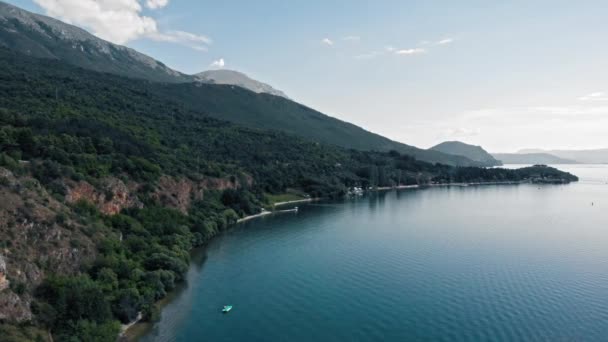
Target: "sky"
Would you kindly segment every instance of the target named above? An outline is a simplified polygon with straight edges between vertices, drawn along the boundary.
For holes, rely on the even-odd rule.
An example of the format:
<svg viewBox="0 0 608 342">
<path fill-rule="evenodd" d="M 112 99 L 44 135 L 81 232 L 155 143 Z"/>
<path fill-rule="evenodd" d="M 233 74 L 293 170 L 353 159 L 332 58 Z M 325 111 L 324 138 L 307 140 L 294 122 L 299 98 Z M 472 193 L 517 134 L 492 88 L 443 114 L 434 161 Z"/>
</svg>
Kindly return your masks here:
<svg viewBox="0 0 608 342">
<path fill-rule="evenodd" d="M 322 112 L 401 142 L 425 148 L 446 140 L 457 140 L 481 146 L 492 152 L 512 152 L 525 148 L 564 149 L 608 148 L 608 7 L 607 1 L 523 1 L 289 0 L 221 0 L 8 0 L 12 4 L 80 26 L 105 39 L 137 49 L 182 72 L 194 73 L 213 68 L 236 69 L 285 92 L 290 98 Z"/>
</svg>

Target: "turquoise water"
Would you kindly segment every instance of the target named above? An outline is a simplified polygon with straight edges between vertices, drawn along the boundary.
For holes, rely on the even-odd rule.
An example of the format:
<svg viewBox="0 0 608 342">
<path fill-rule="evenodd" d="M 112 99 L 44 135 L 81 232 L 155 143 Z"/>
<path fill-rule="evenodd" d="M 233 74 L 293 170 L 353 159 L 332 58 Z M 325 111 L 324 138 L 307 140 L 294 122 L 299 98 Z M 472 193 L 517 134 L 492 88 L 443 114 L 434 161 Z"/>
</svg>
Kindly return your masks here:
<svg viewBox="0 0 608 342">
<path fill-rule="evenodd" d="M 147 341 L 443 341 L 562 341 L 605 340 L 608 336 L 608 166 L 562 166 L 581 177 L 581 182 L 568 185 L 447 187 L 379 193 L 354 200 L 301 206 L 299 214 L 279 214 L 239 225 L 215 240 L 197 257 L 188 274 L 187 287 L 162 311 L 162 318 L 142 340 Z M 225 315 L 220 312 L 223 305 L 234 305 L 234 310 Z"/>
</svg>

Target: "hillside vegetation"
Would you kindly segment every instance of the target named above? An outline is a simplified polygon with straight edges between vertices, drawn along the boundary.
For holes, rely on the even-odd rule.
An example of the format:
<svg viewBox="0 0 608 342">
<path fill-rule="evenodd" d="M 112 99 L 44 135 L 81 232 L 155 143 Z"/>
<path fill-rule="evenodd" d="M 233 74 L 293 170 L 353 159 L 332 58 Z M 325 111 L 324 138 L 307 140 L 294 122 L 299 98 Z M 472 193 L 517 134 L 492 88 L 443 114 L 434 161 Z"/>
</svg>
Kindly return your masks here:
<svg viewBox="0 0 608 342">
<path fill-rule="evenodd" d="M 285 95 L 264 84 L 250 79 L 244 75 L 230 71 L 213 71 L 193 76 L 185 75 L 169 68 L 159 61 L 129 48 L 107 42 L 79 28 L 48 17 L 32 13 L 0 1 L 0 46 L 31 56 L 59 61 L 90 70 L 156 82 L 163 82 L 167 84 L 149 84 L 141 87 L 149 95 L 180 102 L 185 108 L 247 127 L 280 131 L 314 141 L 349 148 L 387 152 L 392 150 L 411 155 L 420 160 L 460 166 L 479 166 L 479 164 L 461 156 L 454 156 L 435 151 L 429 151 L 406 145 L 367 131 L 355 125 L 333 118 L 283 97 L 266 94 Z M 239 84 L 222 87 L 205 84 L 206 82 Z"/>
<path fill-rule="evenodd" d="M 0 320 L 20 324 L 21 328 L 1 327 L 17 339 L 27 335 L 46 341 L 49 332 L 58 341 L 114 341 L 121 323 L 132 321 L 141 311 L 146 320 L 154 320 L 158 313 L 155 302 L 162 298 L 182 280 L 188 266 L 190 249 L 201 245 L 245 215 L 254 214 L 284 193 L 304 193 L 314 197 L 342 197 L 352 185 L 367 187 L 430 183 L 541 180 L 566 181 L 577 180 L 574 176 L 542 166 L 518 170 L 463 168 L 427 163 L 396 151 L 370 152 L 351 150 L 302 138 L 282 132 L 243 127 L 207 116 L 213 111 L 219 117 L 226 106 L 239 115 L 239 106 L 233 102 L 242 97 L 261 102 L 279 113 L 286 109 L 276 97 L 256 95 L 245 90 L 216 85 L 174 87 L 81 69 L 57 61 L 38 59 L 0 49 L 0 194 L 3 200 L 0 210 L 0 255 L 7 265 L 0 275 L 5 276 L 8 287 L 0 292 Z M 196 107 L 181 100 L 195 94 L 208 97 Z M 180 90 L 193 93 L 178 96 Z"/>
</svg>

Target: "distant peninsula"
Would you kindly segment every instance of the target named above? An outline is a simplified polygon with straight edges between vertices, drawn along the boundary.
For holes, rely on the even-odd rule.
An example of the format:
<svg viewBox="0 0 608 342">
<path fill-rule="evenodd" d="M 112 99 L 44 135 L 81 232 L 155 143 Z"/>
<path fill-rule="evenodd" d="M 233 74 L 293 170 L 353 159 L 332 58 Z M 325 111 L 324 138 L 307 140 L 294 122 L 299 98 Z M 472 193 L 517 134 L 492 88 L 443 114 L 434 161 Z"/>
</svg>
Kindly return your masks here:
<svg viewBox="0 0 608 342">
<path fill-rule="evenodd" d="M 574 160 L 562 158 L 546 153 L 521 153 L 523 154 L 515 153 L 496 153 L 492 155 L 500 161 L 505 164 L 571 164 L 577 164 L 578 162 Z"/>
<path fill-rule="evenodd" d="M 480 163 L 480 166 L 489 167 L 499 166 L 503 164 L 480 146 L 471 145 L 458 141 L 446 141 L 430 148 L 429 150 L 437 151 L 442 153 L 465 157 L 476 162 Z"/>
</svg>

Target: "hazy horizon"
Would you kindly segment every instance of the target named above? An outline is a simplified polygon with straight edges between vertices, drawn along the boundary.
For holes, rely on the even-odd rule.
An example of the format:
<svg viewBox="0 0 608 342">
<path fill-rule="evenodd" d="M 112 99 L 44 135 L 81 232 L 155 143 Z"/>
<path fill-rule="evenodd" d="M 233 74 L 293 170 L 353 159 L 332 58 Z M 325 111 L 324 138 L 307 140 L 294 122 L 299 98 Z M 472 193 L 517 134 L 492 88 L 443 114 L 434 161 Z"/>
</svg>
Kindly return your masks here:
<svg viewBox="0 0 608 342">
<path fill-rule="evenodd" d="M 80 26 L 102 38 L 137 49 L 184 73 L 195 73 L 212 68 L 225 68 L 241 71 L 284 92 L 294 100 L 327 114 L 403 143 L 426 148 L 447 140 L 456 140 L 481 146 L 491 152 L 515 152 L 521 149 L 588 149 L 607 148 L 605 130 L 608 125 L 607 47 L 599 44 L 608 32 L 600 1 L 582 5 L 568 2 L 540 1 L 533 4 L 522 1 L 501 4 L 457 3 L 433 1 L 423 3 L 343 1 L 288 4 L 273 0 L 253 3 L 180 0 L 9 0 L 12 4 Z"/>
</svg>

